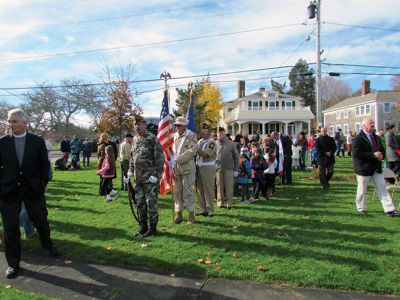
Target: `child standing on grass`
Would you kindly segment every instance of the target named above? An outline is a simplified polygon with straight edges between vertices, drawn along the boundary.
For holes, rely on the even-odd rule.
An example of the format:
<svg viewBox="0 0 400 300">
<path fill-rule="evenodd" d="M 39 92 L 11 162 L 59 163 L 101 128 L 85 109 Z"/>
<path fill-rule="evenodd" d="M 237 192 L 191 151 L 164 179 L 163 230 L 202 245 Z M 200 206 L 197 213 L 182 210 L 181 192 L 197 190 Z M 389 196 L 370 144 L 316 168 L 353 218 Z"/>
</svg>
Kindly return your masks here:
<svg viewBox="0 0 400 300">
<path fill-rule="evenodd" d="M 249 178 L 251 178 L 251 173 L 250 164 L 248 156 L 248 149 L 247 147 L 243 147 L 242 146 L 241 151 L 239 166 L 239 173 L 237 177 L 236 176 L 236 180 L 238 184 L 241 188 L 241 198 L 242 202 L 246 203 L 250 203 L 249 196 Z"/>
<path fill-rule="evenodd" d="M 275 192 L 275 169 L 277 165 L 276 157 L 274 149 L 267 148 L 267 151 L 264 157 L 266 161 L 267 167 L 264 171 L 265 183 L 265 188 L 267 195 L 267 197 L 272 196 L 274 196 Z"/>
<path fill-rule="evenodd" d="M 251 202 L 255 202 L 259 200 L 259 198 L 260 192 L 262 196 L 267 197 L 265 190 L 264 183 L 264 171 L 267 167 L 266 161 L 265 160 L 261 155 L 260 149 L 256 149 L 253 154 L 250 164 L 252 174 L 253 190 L 252 197 L 250 200 Z"/>
<path fill-rule="evenodd" d="M 109 145 L 105 147 L 105 156 L 100 169 L 96 171 L 96 174 L 101 176 L 99 192 L 101 196 L 106 196 L 105 202 L 111 202 L 113 199 L 113 195 L 115 200 L 120 196 L 120 192 L 113 189 L 112 181 L 116 173 L 115 154 L 114 156 L 113 146 Z"/>
<path fill-rule="evenodd" d="M 292 164 L 293 170 L 298 170 L 300 167 L 300 157 L 302 149 L 300 145 L 298 143 L 297 139 L 295 139 L 293 140 L 292 151 Z"/>
</svg>

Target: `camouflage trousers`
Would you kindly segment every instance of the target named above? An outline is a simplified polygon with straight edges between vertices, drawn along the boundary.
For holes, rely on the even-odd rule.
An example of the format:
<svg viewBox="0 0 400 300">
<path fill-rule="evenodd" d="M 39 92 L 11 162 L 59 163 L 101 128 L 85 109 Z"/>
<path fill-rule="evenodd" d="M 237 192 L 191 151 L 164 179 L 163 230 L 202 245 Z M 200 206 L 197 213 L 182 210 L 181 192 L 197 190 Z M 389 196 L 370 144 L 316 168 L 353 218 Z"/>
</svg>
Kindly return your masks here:
<svg viewBox="0 0 400 300">
<path fill-rule="evenodd" d="M 148 183 L 135 184 L 135 198 L 137 202 L 137 206 L 139 218 L 139 222 L 147 222 L 148 218 L 150 219 L 150 224 L 158 224 L 158 202 L 159 182 L 155 183 L 156 184 Z"/>
</svg>

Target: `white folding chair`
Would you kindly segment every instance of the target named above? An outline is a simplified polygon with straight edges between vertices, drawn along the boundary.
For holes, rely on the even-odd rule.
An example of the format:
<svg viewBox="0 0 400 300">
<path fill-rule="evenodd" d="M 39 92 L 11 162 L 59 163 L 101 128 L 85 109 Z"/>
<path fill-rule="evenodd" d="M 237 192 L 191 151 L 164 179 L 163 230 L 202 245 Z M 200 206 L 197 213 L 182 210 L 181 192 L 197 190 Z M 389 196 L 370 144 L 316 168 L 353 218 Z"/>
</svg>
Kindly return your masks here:
<svg viewBox="0 0 400 300">
<path fill-rule="evenodd" d="M 396 176 L 396 175 L 392 170 L 388 168 L 384 168 L 383 171 L 383 175 L 385 179 L 393 179 L 394 181 L 394 183 L 392 183 L 386 182 L 388 192 L 392 191 L 391 192 L 391 196 L 394 201 L 395 190 L 396 191 L 400 191 L 400 183 Z M 376 194 L 376 189 L 374 189 L 373 197 L 372 200 L 375 200 Z M 400 203 L 399 205 L 399 210 L 400 208 Z"/>
</svg>

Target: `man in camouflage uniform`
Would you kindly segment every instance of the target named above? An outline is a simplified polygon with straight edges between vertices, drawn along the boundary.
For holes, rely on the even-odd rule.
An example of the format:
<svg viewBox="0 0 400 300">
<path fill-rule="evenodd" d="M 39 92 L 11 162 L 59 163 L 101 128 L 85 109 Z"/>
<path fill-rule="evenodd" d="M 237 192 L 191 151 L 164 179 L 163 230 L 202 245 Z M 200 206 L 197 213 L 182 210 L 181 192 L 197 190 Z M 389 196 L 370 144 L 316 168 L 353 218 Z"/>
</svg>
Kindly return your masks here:
<svg viewBox="0 0 400 300">
<path fill-rule="evenodd" d="M 175 209 L 176 215 L 174 219 L 174 223 L 182 223 L 182 217 L 183 203 L 184 203 L 189 212 L 189 219 L 187 223 L 190 225 L 194 223 L 195 219 L 195 206 L 194 187 L 196 172 L 195 162 L 194 158 L 197 153 L 197 139 L 195 133 L 186 128 L 189 122 L 185 117 L 182 116 L 177 118 L 174 124 L 177 130 L 177 131 L 174 135 L 174 144 L 173 146 L 174 158 L 169 162 L 170 166 L 174 168 L 174 180 L 175 188 L 173 193 L 175 204 Z"/>
<path fill-rule="evenodd" d="M 158 233 L 156 229 L 158 222 L 158 204 L 159 182 L 162 173 L 164 162 L 164 154 L 161 145 L 158 141 L 156 136 L 146 130 L 146 121 L 142 118 L 138 117 L 136 120 L 135 129 L 137 133 L 132 141 L 131 158 L 127 179 L 134 174 L 135 182 L 135 194 L 139 216 L 140 228 L 138 235 L 144 238 Z M 149 214 L 150 224 L 150 228 L 147 222 L 148 218 Z"/>
<path fill-rule="evenodd" d="M 211 129 L 208 125 L 204 124 L 202 131 L 202 139 L 200 139 L 197 145 L 197 159 L 196 163 L 197 167 L 197 175 L 196 180 L 199 197 L 199 205 L 201 210 L 200 215 L 213 217 L 214 213 L 214 200 L 215 185 L 216 169 L 215 165 L 216 153 L 216 143 L 211 136 Z"/>
</svg>

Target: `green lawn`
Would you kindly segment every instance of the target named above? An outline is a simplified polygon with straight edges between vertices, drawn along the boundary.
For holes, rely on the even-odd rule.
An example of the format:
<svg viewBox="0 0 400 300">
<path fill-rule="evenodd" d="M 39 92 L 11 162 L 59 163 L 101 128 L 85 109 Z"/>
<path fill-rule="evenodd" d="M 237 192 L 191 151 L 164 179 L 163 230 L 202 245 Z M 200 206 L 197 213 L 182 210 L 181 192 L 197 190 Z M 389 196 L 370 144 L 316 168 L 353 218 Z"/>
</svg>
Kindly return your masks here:
<svg viewBox="0 0 400 300">
<path fill-rule="evenodd" d="M 215 218 L 197 217 L 196 224 L 190 227 L 184 223 L 176 225 L 172 223 L 171 198 L 160 199 L 159 205 L 160 211 L 159 236 L 147 239 L 133 238 L 132 233 L 137 231 L 137 225 L 131 215 L 126 193 L 122 194 L 118 202 L 104 203 L 104 198 L 97 196 L 98 182 L 94 167 L 80 171 L 55 172 L 55 180 L 50 183 L 47 199 L 52 236 L 65 255 L 72 258 L 84 258 L 128 266 L 142 266 L 156 270 L 173 273 L 202 274 L 211 277 L 252 280 L 265 283 L 286 283 L 293 286 L 319 287 L 363 291 L 384 294 L 400 294 L 400 218 L 386 217 L 379 201 L 371 201 L 372 187 L 367 198 L 369 216 L 358 216 L 354 207 L 356 186 L 352 173 L 351 158 L 337 160 L 335 177 L 329 192 L 324 192 L 317 181 L 310 178 L 310 173 L 294 171 L 294 186 L 286 187 L 268 202 L 264 201 L 250 205 L 242 204 L 236 199 L 233 210 L 217 209 Z M 36 241 L 24 241 L 24 247 L 41 248 Z M 198 259 L 204 259 L 209 264 L 199 263 Z M 257 270 L 259 266 L 265 266 L 265 271 Z M 114 185 L 120 187 L 119 178 Z"/>
</svg>

